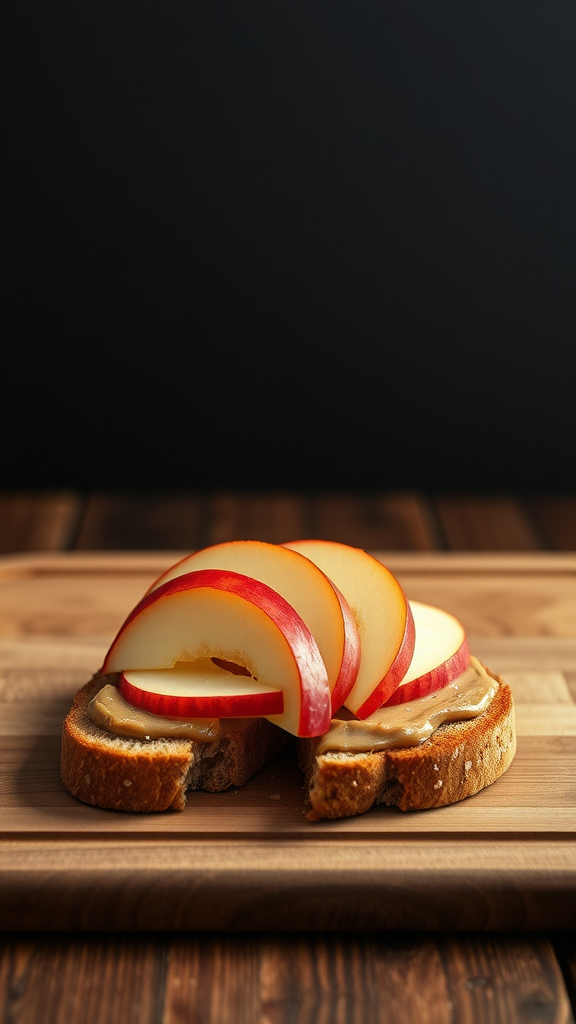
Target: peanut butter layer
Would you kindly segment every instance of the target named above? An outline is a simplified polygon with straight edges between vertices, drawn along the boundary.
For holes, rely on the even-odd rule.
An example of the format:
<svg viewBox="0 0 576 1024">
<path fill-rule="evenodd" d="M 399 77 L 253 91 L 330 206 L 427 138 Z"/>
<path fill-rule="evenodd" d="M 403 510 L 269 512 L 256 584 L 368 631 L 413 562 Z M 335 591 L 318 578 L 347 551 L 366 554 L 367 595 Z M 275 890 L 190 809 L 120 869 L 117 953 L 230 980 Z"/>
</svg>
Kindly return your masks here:
<svg viewBox="0 0 576 1024">
<path fill-rule="evenodd" d="M 99 690 L 90 703 L 88 712 L 92 722 L 117 735 L 141 739 L 156 739 L 174 737 L 191 739 L 200 742 L 210 743 L 220 739 L 223 733 L 219 719 L 188 719 L 163 717 L 134 707 L 122 696 L 117 687 L 111 684 L 107 684 Z"/>
<path fill-rule="evenodd" d="M 332 720 L 329 731 L 320 738 L 315 749 L 315 755 L 321 755 L 333 750 L 356 753 L 418 745 L 428 739 L 437 728 L 444 723 L 478 717 L 487 709 L 499 685 L 484 669 L 475 657 L 471 657 L 469 666 L 464 673 L 449 685 L 435 692 L 405 703 L 381 708 L 366 720 L 336 718 Z"/>
</svg>

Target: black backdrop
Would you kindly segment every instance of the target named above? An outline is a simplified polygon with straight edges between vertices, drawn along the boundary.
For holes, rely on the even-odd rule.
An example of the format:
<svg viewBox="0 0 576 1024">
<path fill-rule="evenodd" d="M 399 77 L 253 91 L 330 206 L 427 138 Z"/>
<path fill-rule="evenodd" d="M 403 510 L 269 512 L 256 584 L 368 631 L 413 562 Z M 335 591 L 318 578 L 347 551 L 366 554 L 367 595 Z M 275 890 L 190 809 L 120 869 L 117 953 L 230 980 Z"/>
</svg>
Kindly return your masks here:
<svg viewBox="0 0 576 1024">
<path fill-rule="evenodd" d="M 0 413 L 0 486 L 387 488 L 573 490 L 576 225 L 576 5 L 572 2 L 412 0 L 367 3 L 360 0 L 67 3 L 18 0 L 0 7 L 3 90 L 3 383 Z"/>
</svg>

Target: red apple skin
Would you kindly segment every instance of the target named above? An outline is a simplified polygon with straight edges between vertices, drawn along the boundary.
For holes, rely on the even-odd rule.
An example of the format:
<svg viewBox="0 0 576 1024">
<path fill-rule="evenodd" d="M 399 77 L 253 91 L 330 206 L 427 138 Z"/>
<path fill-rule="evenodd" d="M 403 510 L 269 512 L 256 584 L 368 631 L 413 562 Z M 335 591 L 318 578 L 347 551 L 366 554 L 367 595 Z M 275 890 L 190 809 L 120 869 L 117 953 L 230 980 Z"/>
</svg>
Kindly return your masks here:
<svg viewBox="0 0 576 1024">
<path fill-rule="evenodd" d="M 250 548 L 280 549 L 279 554 L 289 550 L 291 558 L 306 559 L 305 554 L 290 550 L 287 546 L 254 541 L 219 542 L 185 556 L 164 572 L 150 585 L 145 596 L 152 592 L 167 579 L 173 579 L 175 573 L 197 571 L 193 566 L 198 555 L 206 568 L 223 568 L 229 571 L 246 572 L 249 576 L 250 560 Z M 347 600 L 339 589 L 313 561 L 305 559 L 313 565 L 316 573 L 321 573 L 337 597 L 343 621 L 343 642 L 342 657 L 336 679 L 333 683 L 332 696 L 332 716 L 342 707 L 356 680 L 361 656 L 360 638 L 356 622 Z M 237 564 L 218 564 L 218 560 L 222 558 L 222 554 L 236 546 L 245 548 L 246 556 L 246 564 L 240 569 Z M 205 556 L 212 553 L 216 560 L 214 566 L 206 565 Z M 263 580 L 275 589 L 277 587 L 269 580 Z"/>
<path fill-rule="evenodd" d="M 284 708 L 283 695 L 279 690 L 256 694 L 242 694 L 195 697 L 186 697 L 154 693 L 141 689 L 128 681 L 125 676 L 121 674 L 119 690 L 127 701 L 134 706 L 161 716 L 189 718 L 217 718 L 262 717 L 281 714 Z"/>
<path fill-rule="evenodd" d="M 357 670 L 357 680 L 342 703 L 359 718 L 367 718 L 385 702 L 399 684 L 407 671 L 413 655 L 415 640 L 415 625 L 409 602 L 398 581 L 386 567 L 366 551 L 338 542 L 309 539 L 287 542 L 284 546 L 300 552 L 317 564 L 332 581 L 333 585 L 341 588 L 353 616 L 360 615 L 356 623 L 360 639 L 360 660 Z M 393 660 L 379 679 L 380 670 L 374 673 L 370 691 L 359 705 L 353 688 L 359 689 L 360 680 L 358 676 L 362 674 L 362 645 L 367 643 L 367 626 L 361 611 L 356 612 L 355 603 L 359 603 L 355 587 L 351 587 L 349 575 L 339 570 L 338 575 L 333 570 L 333 553 L 339 551 L 359 559 L 358 566 L 359 573 L 363 572 L 366 565 L 377 564 L 379 573 L 390 582 L 397 597 L 397 609 L 403 607 L 403 632 Z M 378 624 L 372 622 L 372 636 L 376 635 Z"/>
<path fill-rule="evenodd" d="M 429 694 L 447 686 L 466 670 L 470 661 L 470 653 L 467 639 L 465 639 L 459 649 L 448 659 L 440 665 L 432 669 L 418 678 L 398 687 L 385 702 L 385 706 L 391 706 L 406 703 Z"/>
<path fill-rule="evenodd" d="M 344 624 L 345 639 L 344 652 L 339 674 L 332 692 L 332 705 L 331 712 L 332 716 L 343 706 L 354 685 L 358 672 L 361 654 L 361 645 L 359 632 L 351 609 L 346 599 L 335 584 L 331 583 L 340 603 Z"/>
<path fill-rule="evenodd" d="M 415 641 L 415 626 L 414 619 L 410 605 L 407 599 L 406 604 L 407 611 L 404 634 L 398 654 L 386 674 L 371 693 L 364 703 L 354 711 L 357 718 L 363 720 L 369 717 L 384 704 L 390 701 L 408 670 L 412 659 Z"/>
<path fill-rule="evenodd" d="M 290 647 L 299 673 L 300 685 L 299 719 L 297 729 L 297 736 L 310 738 L 322 735 L 328 730 L 331 718 L 331 698 L 326 669 L 315 640 L 304 622 L 288 602 L 268 586 L 254 579 L 232 571 L 205 569 L 175 577 L 145 595 L 131 611 L 120 628 L 106 655 L 101 671 L 105 673 L 119 669 L 110 667 L 118 639 L 129 624 L 143 611 L 155 603 L 180 592 L 198 588 L 212 588 L 230 593 L 259 607 L 279 628 Z"/>
</svg>

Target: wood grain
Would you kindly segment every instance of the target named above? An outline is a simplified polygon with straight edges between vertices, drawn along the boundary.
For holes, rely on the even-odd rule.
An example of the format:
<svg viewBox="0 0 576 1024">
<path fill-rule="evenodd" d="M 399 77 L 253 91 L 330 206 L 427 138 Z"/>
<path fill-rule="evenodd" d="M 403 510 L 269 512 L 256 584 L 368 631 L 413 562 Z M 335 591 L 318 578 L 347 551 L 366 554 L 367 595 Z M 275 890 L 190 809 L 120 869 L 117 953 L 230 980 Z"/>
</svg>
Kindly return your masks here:
<svg viewBox="0 0 576 1024">
<path fill-rule="evenodd" d="M 155 1024 L 163 1020 L 163 1006 L 166 954 L 163 944 L 156 941 L 115 937 L 104 939 L 81 936 L 62 937 L 50 940 L 38 935 L 24 939 L 0 941 L 0 992 L 3 997 L 2 1021 L 11 1024 L 68 1024 L 81 1020 L 83 1024 L 109 1024 L 113 1021 L 121 1021 L 125 1024 Z"/>
<path fill-rule="evenodd" d="M 277 543 L 306 536 L 319 536 L 359 546 L 405 550 L 430 550 L 437 546 L 436 524 L 429 504 L 424 497 L 413 493 L 370 495 L 281 493 L 201 492 L 185 494 L 92 494 L 86 500 L 75 546 L 80 550 L 97 549 L 147 550 L 164 547 L 192 550 L 205 545 L 240 539 L 257 539 Z"/>
<path fill-rule="evenodd" d="M 374 551 L 401 582 L 410 598 L 439 605 L 456 614 L 471 636 L 576 637 L 576 555 L 553 553 L 488 555 L 439 552 L 426 553 Z M 103 554 L 96 552 L 5 556 L 0 563 L 0 638 L 68 637 L 110 643 L 126 615 L 156 577 L 185 551 Z"/>
<path fill-rule="evenodd" d="M 437 497 L 433 503 L 447 547 L 452 550 L 525 551 L 541 549 L 542 542 L 529 515 L 521 502 L 512 496 L 480 495 L 444 495 Z"/>
<path fill-rule="evenodd" d="M 309 500 L 308 536 L 341 542 L 368 549 L 428 551 L 438 546 L 435 523 L 430 513 L 429 505 L 423 496 L 413 493 L 349 495 L 349 494 L 318 494 Z"/>
<path fill-rule="evenodd" d="M 414 1020 L 426 1024 L 478 1024 L 496 1021 L 519 1024 L 542 1020 L 556 1024 L 572 1024 L 573 1019 L 563 979 L 550 942 L 544 938 L 498 937 L 425 937 L 398 935 L 392 939 L 378 936 L 318 935 L 279 936 L 273 933 L 264 935 L 147 938 L 63 936 L 50 941 L 39 935 L 17 941 L 6 939 L 0 942 L 0 990 L 4 995 L 4 1020 L 13 1024 L 64 1024 L 81 1019 L 84 1024 L 109 1024 L 111 1020 L 134 1024 L 251 1024 L 256 1021 L 284 1024 L 413 1024 Z"/>
<path fill-rule="evenodd" d="M 75 547 L 80 550 L 100 549 L 145 550 L 152 548 L 183 548 L 190 551 L 203 545 L 204 503 L 201 495 L 193 493 L 130 493 L 94 493 L 85 502 Z"/>
<path fill-rule="evenodd" d="M 526 497 L 510 495 L 431 495 L 418 492 L 393 493 L 231 492 L 197 490 L 165 492 L 94 492 L 88 495 L 72 492 L 0 492 L 0 553 L 42 550 L 120 550 L 183 549 L 184 553 L 206 544 L 235 539 L 254 538 L 277 542 L 301 536 L 320 536 L 362 547 L 389 550 L 541 550 L 576 551 L 576 496 L 567 494 Z"/>
<path fill-rule="evenodd" d="M 378 1024 L 382 1022 L 451 1022 L 445 976 L 433 941 L 411 941 L 400 938 L 393 943 L 361 937 L 352 942 L 347 936 L 286 938 L 272 934 L 264 939 L 256 937 L 241 941 L 228 938 L 212 942 L 172 941 L 169 952 L 165 1024 L 241 1024 L 256 1021 L 284 1024 L 297 1021 L 301 1024 Z"/>
<path fill-rule="evenodd" d="M 536 938 L 529 941 L 519 937 L 491 938 L 481 942 L 473 937 L 460 938 L 440 939 L 438 947 L 446 978 L 448 991 L 456 1020 L 470 1023 L 491 1020 L 501 1020 L 511 1024 L 523 1024 L 536 1020 L 544 1020 L 561 1024 L 574 1021 L 563 979 L 552 945 L 547 939 Z"/>
<path fill-rule="evenodd" d="M 19 551 L 66 550 L 73 545 L 82 505 L 82 498 L 71 491 L 39 492 L 0 492 L 0 554 Z"/>
<path fill-rule="evenodd" d="M 546 546 L 553 550 L 561 550 L 572 551 L 576 550 L 576 495 L 544 495 L 527 499 L 527 507 Z"/>
<path fill-rule="evenodd" d="M 309 498 L 305 495 L 278 492 L 273 494 L 216 492 L 206 496 L 206 523 L 205 544 L 212 544 L 241 539 L 255 539 L 273 543 L 280 543 L 309 532 Z"/>
</svg>

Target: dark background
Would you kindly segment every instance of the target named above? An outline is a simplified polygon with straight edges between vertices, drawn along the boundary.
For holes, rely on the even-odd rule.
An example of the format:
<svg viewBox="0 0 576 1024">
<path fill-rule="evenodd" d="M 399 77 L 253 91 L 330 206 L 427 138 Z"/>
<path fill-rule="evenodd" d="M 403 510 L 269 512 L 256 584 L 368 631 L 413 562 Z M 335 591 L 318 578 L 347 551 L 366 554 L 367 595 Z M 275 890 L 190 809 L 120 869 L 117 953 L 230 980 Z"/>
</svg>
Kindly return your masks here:
<svg viewBox="0 0 576 1024">
<path fill-rule="evenodd" d="M 506 490 L 574 490 L 574 377 L 576 233 L 576 4 L 568 1 L 309 2 L 71 3 L 17 1 L 0 7 L 3 87 L 3 383 L 0 416 L 0 480 L 3 487 L 289 488 Z"/>
</svg>

